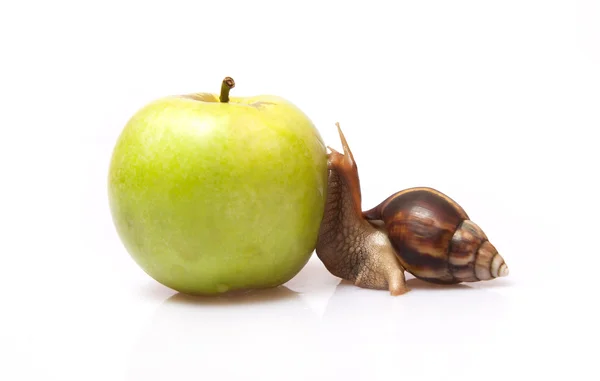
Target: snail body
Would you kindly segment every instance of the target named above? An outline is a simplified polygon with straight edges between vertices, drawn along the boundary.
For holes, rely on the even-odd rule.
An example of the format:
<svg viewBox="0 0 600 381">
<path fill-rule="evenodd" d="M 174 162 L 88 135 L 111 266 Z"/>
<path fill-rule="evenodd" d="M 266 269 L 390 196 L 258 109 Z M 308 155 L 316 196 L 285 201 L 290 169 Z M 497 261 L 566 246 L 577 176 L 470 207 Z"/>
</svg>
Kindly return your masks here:
<svg viewBox="0 0 600 381">
<path fill-rule="evenodd" d="M 406 189 L 392 195 L 370 210 L 362 212 L 360 183 L 356 163 L 340 127 L 336 123 L 344 151 L 343 155 L 329 147 L 328 166 L 329 170 L 327 202 L 316 248 L 316 254 L 332 274 L 349 281 L 360 287 L 375 289 L 388 289 L 392 295 L 399 295 L 408 291 L 404 275 L 405 270 L 421 280 L 438 284 L 450 284 L 488 280 L 508 275 L 508 268 L 502 257 L 479 226 L 471 220 L 461 206 L 444 194 L 432 188 L 422 187 Z"/>
</svg>

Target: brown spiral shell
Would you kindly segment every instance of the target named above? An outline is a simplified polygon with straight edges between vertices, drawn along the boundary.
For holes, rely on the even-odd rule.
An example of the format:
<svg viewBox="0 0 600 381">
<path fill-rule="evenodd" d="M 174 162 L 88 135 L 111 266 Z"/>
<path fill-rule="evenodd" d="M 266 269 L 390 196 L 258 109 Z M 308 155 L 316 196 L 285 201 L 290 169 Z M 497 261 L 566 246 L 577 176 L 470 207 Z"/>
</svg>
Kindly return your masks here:
<svg viewBox="0 0 600 381">
<path fill-rule="evenodd" d="M 442 193 L 432 188 L 420 187 L 403 190 L 391 196 L 374 208 L 363 213 L 364 217 L 369 220 L 381 220 L 385 225 L 389 238 L 404 269 L 416 277 L 429 282 L 445 284 L 486 280 L 508 275 L 508 268 L 504 260 L 479 226 L 470 220 L 466 212 L 454 201 Z"/>
</svg>

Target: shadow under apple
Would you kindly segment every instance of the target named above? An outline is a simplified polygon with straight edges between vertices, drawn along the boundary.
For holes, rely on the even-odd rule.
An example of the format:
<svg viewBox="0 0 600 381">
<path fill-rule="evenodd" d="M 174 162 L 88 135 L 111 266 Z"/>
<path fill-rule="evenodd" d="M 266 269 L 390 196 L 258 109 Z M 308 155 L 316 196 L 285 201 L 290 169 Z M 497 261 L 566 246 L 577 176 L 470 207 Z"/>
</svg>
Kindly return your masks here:
<svg viewBox="0 0 600 381">
<path fill-rule="evenodd" d="M 277 287 L 260 289 L 244 290 L 213 296 L 192 295 L 183 293 L 177 293 L 168 298 L 164 303 L 169 304 L 175 304 L 191 306 L 232 306 L 244 304 L 259 304 L 263 305 L 267 303 L 275 303 L 285 299 L 292 300 L 298 297 L 297 293 L 282 285 Z"/>
<path fill-rule="evenodd" d="M 274 288 L 233 293 L 216 297 L 193 296 L 177 293 L 168 298 L 158 307 L 141 334 L 131 353 L 128 366 L 128 380 L 170 379 L 181 381 L 202 379 L 217 375 L 219 379 L 238 378 L 265 379 L 306 379 L 298 369 L 297 359 L 304 361 L 312 357 L 318 318 L 299 294 L 284 286 Z"/>
</svg>

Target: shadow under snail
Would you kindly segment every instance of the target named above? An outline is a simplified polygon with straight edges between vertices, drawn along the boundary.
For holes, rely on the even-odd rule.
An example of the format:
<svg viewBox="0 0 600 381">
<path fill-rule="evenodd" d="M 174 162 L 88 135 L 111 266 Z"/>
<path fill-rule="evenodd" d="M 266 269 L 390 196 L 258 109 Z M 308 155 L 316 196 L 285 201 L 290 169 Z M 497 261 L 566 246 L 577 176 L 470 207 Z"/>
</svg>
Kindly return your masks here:
<svg viewBox="0 0 600 381">
<path fill-rule="evenodd" d="M 329 272 L 362 288 L 388 290 L 393 295 L 401 295 L 408 291 L 404 274 L 405 270 L 421 280 L 438 284 L 451 284 L 488 280 L 509 275 L 509 270 L 504 260 L 479 226 L 470 220 L 463 208 L 446 195 L 432 188 L 422 187 L 406 189 L 392 195 L 370 210 L 362 212 L 360 183 L 356 163 L 340 126 L 336 122 L 343 149 L 343 154 L 329 147 L 328 162 L 328 191 L 325 210 L 315 251 Z"/>
</svg>

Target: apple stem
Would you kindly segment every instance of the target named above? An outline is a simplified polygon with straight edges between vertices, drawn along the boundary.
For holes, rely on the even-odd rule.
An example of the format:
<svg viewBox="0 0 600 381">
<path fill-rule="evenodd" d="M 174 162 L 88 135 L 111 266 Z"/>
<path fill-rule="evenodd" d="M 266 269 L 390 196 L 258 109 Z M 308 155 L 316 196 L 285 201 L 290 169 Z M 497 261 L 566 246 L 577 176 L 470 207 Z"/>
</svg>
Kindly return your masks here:
<svg viewBox="0 0 600 381">
<path fill-rule="evenodd" d="M 220 102 L 225 103 L 229 102 L 229 93 L 231 89 L 235 87 L 235 83 L 233 79 L 230 77 L 225 77 L 222 83 L 220 97 Z"/>
</svg>

